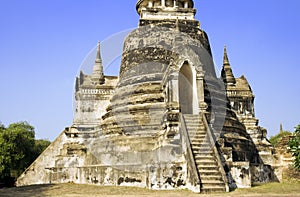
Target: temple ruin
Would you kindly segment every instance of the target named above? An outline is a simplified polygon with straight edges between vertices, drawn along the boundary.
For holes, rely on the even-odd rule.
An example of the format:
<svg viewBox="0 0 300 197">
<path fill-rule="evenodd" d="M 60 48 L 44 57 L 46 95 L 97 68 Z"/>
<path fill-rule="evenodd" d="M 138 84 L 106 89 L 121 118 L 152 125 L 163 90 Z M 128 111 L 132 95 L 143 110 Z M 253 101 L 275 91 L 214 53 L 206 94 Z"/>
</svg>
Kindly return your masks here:
<svg viewBox="0 0 300 197">
<path fill-rule="evenodd" d="M 100 43 L 98 44 L 93 73 L 89 74 L 82 72 L 76 77 L 75 92 L 76 108 L 73 125 L 65 129 L 57 138 L 17 180 L 17 186 L 36 184 L 67 183 L 90 184 L 116 186 L 133 186 L 154 189 L 188 189 L 194 192 L 204 193 L 211 192 L 228 192 L 230 188 L 248 188 L 254 183 L 263 183 L 278 180 L 279 173 L 276 167 L 272 147 L 266 138 L 267 131 L 258 125 L 258 120 L 255 116 L 254 105 L 254 94 L 245 76 L 236 78 L 233 73 L 225 46 L 224 57 L 221 78 L 217 75 L 207 34 L 200 27 L 200 22 L 195 19 L 196 10 L 192 0 L 139 0 L 135 6 L 140 18 L 138 27 L 125 38 L 119 76 L 106 76 L 103 72 Z"/>
</svg>

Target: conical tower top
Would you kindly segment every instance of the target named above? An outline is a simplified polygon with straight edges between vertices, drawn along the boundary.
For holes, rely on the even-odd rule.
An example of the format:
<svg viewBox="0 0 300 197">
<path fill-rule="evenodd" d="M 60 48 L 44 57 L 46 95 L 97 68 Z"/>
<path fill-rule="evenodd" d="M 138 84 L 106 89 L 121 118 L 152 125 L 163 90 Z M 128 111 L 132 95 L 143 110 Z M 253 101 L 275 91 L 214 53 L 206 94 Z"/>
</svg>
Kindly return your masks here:
<svg viewBox="0 0 300 197">
<path fill-rule="evenodd" d="M 96 58 L 95 62 L 97 63 L 101 63 L 102 62 L 101 58 L 100 47 L 100 41 L 98 41 L 97 50 Z"/>
<path fill-rule="evenodd" d="M 224 53 L 223 66 L 221 74 L 221 76 L 223 80 L 226 85 L 235 85 L 236 83 L 236 81 L 232 71 L 231 66 L 229 62 L 228 54 L 227 53 L 227 49 L 225 45 L 224 48 Z"/>
<path fill-rule="evenodd" d="M 229 59 L 228 58 L 226 44 L 224 47 L 224 56 L 223 65 L 226 65 L 224 64 L 229 65 L 231 65 L 229 63 Z"/>
<path fill-rule="evenodd" d="M 95 62 L 93 69 L 93 72 L 92 77 L 93 81 L 97 84 L 103 84 L 104 82 L 104 76 L 102 63 L 101 54 L 100 46 L 100 42 L 98 42 L 97 49 L 96 57 Z"/>
</svg>

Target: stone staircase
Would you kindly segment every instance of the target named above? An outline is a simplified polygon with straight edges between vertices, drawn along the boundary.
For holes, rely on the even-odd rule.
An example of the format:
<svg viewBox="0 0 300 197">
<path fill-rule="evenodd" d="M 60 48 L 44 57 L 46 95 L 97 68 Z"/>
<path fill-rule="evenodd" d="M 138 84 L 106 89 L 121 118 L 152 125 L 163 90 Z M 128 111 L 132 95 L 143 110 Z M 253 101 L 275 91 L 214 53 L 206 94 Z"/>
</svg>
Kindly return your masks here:
<svg viewBox="0 0 300 197">
<path fill-rule="evenodd" d="M 201 193 L 205 193 L 224 192 L 226 191 L 226 187 L 221 174 L 220 169 L 218 165 L 216 156 L 214 152 L 213 146 L 210 141 L 205 126 L 202 121 L 202 118 L 199 117 L 199 115 L 189 115 L 185 114 L 184 117 L 191 144 L 192 150 L 194 157 L 195 162 L 197 167 L 201 182 Z"/>
</svg>

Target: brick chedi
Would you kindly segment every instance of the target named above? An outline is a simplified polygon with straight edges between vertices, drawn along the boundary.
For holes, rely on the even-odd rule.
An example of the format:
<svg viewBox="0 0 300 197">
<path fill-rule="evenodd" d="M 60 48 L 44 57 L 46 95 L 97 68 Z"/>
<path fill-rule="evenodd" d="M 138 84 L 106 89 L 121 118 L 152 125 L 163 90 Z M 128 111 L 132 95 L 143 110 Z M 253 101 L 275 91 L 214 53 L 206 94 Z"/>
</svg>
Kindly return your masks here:
<svg viewBox="0 0 300 197">
<path fill-rule="evenodd" d="M 138 28 L 125 38 L 119 76 L 106 76 L 103 72 L 99 42 L 93 72 L 90 76 L 81 71 L 76 80 L 75 94 L 76 108 L 73 125 L 65 129 L 59 136 L 17 180 L 17 186 L 23 185 L 72 182 L 86 184 L 145 187 L 151 189 L 189 189 L 195 192 L 223 192 L 233 188 L 250 187 L 253 182 L 266 182 L 277 180 L 273 165 L 274 161 L 270 145 L 266 138 L 266 130 L 260 127 L 254 113 L 254 95 L 245 77 L 235 78 L 225 49 L 221 78 L 217 77 L 207 34 L 200 27 L 200 22 L 195 19 L 196 10 L 192 0 L 139 0 L 136 6 L 140 19 Z"/>
</svg>

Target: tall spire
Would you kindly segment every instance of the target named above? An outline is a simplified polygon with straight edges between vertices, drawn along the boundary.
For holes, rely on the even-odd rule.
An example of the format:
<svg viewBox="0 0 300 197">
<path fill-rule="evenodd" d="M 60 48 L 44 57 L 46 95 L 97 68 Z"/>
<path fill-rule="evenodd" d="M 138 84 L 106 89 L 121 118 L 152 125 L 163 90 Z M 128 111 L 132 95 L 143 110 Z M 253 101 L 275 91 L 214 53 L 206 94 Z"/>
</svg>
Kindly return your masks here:
<svg viewBox="0 0 300 197">
<path fill-rule="evenodd" d="M 224 56 L 223 65 L 227 64 L 228 66 L 229 62 L 229 61 L 227 53 L 226 44 L 224 47 Z"/>
<path fill-rule="evenodd" d="M 177 16 L 176 21 L 176 31 L 180 32 L 178 31 L 180 31 L 179 26 L 179 20 Z"/>
<path fill-rule="evenodd" d="M 231 68 L 228 57 L 227 53 L 227 49 L 225 45 L 224 47 L 224 55 L 223 66 L 221 74 L 221 76 L 223 80 L 226 85 L 235 85 L 236 81 Z"/>
<path fill-rule="evenodd" d="M 97 49 L 95 64 L 94 64 L 92 77 L 93 81 L 97 84 L 103 84 L 104 82 L 104 78 L 102 62 L 100 48 L 100 42 L 98 42 Z"/>
<path fill-rule="evenodd" d="M 96 63 L 101 63 L 101 59 L 100 48 L 100 43 L 98 40 L 97 50 L 96 59 Z"/>
</svg>

